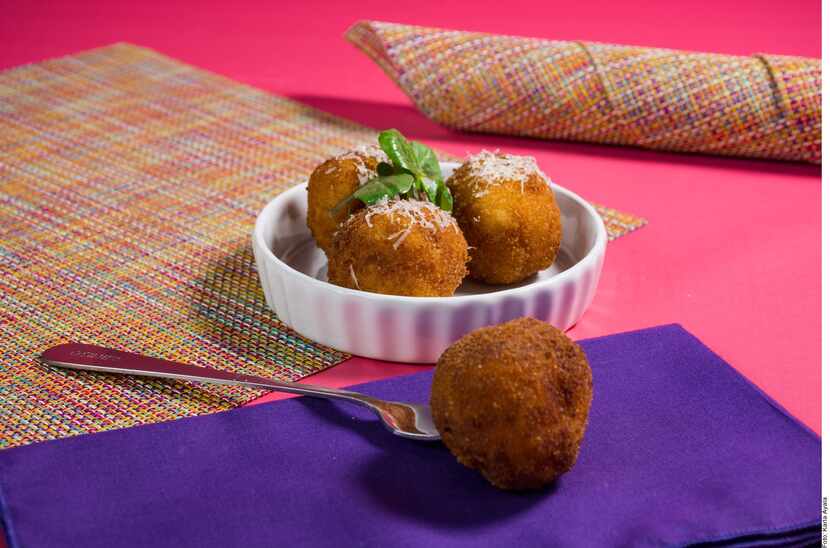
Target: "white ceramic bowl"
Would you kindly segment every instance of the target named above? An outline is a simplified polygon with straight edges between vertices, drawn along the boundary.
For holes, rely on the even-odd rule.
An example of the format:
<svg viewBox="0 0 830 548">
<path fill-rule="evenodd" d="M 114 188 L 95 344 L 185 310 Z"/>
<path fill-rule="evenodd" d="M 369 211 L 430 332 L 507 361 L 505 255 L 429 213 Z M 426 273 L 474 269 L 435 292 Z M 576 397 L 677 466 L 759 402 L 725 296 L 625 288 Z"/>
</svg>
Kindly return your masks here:
<svg viewBox="0 0 830 548">
<path fill-rule="evenodd" d="M 253 248 L 260 279 L 267 302 L 282 322 L 309 339 L 348 353 L 389 361 L 434 363 L 448 345 L 472 330 L 523 316 L 532 316 L 564 329 L 573 325 L 582 315 L 594 297 L 604 259 L 607 237 L 603 221 L 593 207 L 575 193 L 552 184 L 562 214 L 563 234 L 561 248 L 555 264 L 526 281 L 508 286 L 487 286 L 466 280 L 453 297 L 407 297 L 377 294 L 340 287 L 326 282 L 326 256 L 316 245 L 306 225 L 307 199 L 306 184 L 300 184 L 278 195 L 258 216 L 253 235 Z M 446 178 L 459 164 L 441 163 Z"/>
</svg>

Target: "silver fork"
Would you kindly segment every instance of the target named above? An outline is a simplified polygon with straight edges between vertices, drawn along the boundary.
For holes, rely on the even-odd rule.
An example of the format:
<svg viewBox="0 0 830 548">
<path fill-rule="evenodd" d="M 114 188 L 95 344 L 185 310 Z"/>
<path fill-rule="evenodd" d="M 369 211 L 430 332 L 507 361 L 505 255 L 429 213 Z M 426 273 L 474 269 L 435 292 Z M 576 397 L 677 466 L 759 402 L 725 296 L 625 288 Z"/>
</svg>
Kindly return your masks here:
<svg viewBox="0 0 830 548">
<path fill-rule="evenodd" d="M 429 407 L 425 405 L 386 401 L 355 392 L 298 383 L 277 381 L 250 375 L 238 374 L 205 367 L 200 367 L 87 344 L 67 343 L 50 348 L 41 355 L 42 360 L 53 366 L 65 368 L 111 373 L 165 378 L 198 382 L 252 387 L 322 398 L 341 400 L 361 405 L 370 409 L 378 416 L 389 431 L 397 436 L 424 441 L 439 440 L 440 436 L 433 422 Z"/>
</svg>

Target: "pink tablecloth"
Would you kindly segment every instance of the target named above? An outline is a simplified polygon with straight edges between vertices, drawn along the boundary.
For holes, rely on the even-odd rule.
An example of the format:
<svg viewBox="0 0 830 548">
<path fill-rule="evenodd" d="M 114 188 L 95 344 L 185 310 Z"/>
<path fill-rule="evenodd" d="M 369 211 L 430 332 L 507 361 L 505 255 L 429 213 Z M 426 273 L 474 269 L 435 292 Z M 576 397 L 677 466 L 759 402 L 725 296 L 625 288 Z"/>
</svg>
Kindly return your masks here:
<svg viewBox="0 0 830 548">
<path fill-rule="evenodd" d="M 452 133 L 424 119 L 374 64 L 339 37 L 349 24 L 361 18 L 561 39 L 577 39 L 745 54 L 758 52 L 820 56 L 820 5 L 818 1 L 781 3 L 743 0 L 716 2 L 622 0 L 618 2 L 511 2 L 508 13 L 503 2 L 421 2 L 413 4 L 382 1 L 316 2 L 110 2 L 95 0 L 87 2 L 14 2 L 5 4 L 0 22 L 0 69 L 119 41 L 145 45 L 182 60 L 377 128 L 392 127 L 456 155 L 486 147 L 535 156 L 553 179 L 592 200 L 647 217 L 650 226 L 611 245 L 595 304 L 570 334 L 577 339 L 669 322 L 681 322 L 813 430 L 820 430 L 820 167 L 661 153 L 638 150 Z M 355 358 L 314 378 L 316 383 L 338 386 L 421 369 Z"/>
</svg>

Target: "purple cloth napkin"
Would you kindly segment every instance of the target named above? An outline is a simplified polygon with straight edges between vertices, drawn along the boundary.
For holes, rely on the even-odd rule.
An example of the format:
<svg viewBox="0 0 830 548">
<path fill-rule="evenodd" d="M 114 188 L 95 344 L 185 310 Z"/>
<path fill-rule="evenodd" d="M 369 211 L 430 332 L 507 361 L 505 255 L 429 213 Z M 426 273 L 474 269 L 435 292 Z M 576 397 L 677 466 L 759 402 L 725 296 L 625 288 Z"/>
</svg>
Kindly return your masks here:
<svg viewBox="0 0 830 548">
<path fill-rule="evenodd" d="M 490 487 L 477 473 L 459 465 L 440 443 L 426 444 L 393 437 L 360 409 L 303 398 L 177 421 L 47 442 L 0 452 L 0 502 L 10 546 L 195 546 L 326 545 L 363 546 L 673 546 L 700 543 L 747 546 L 806 545 L 819 539 L 820 451 L 819 440 L 681 327 L 670 325 L 582 342 L 594 371 L 595 395 L 583 449 L 575 468 L 546 491 L 522 494 L 502 492 Z M 427 400 L 432 374 L 428 372 L 364 385 L 360 389 L 380 397 L 417 401 Z"/>
</svg>

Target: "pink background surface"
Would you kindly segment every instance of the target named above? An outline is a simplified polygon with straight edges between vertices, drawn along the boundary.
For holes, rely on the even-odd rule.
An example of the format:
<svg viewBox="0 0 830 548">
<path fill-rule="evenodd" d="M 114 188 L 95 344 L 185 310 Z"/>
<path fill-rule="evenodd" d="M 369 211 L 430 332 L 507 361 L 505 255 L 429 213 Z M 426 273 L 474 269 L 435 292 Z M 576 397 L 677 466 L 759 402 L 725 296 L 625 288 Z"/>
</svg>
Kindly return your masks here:
<svg viewBox="0 0 830 548">
<path fill-rule="evenodd" d="M 594 201 L 649 218 L 648 227 L 610 244 L 598 295 L 585 317 L 569 334 L 577 339 L 672 322 L 681 323 L 815 431 L 820 429 L 820 168 L 814 166 L 650 152 L 631 149 L 452 133 L 422 117 L 377 67 L 340 37 L 349 25 L 362 18 L 560 39 L 577 39 L 744 54 L 760 52 L 820 57 L 820 2 L 681 1 L 553 2 L 391 2 L 387 1 L 321 2 L 49 2 L 0 0 L 0 69 L 121 41 L 147 46 L 184 61 L 377 128 L 396 127 L 408 135 L 458 155 L 485 147 L 534 156 L 555 181 Z M 421 370 L 423 366 L 405 366 L 355 358 L 313 378 L 314 383 L 337 386 Z"/>
</svg>

